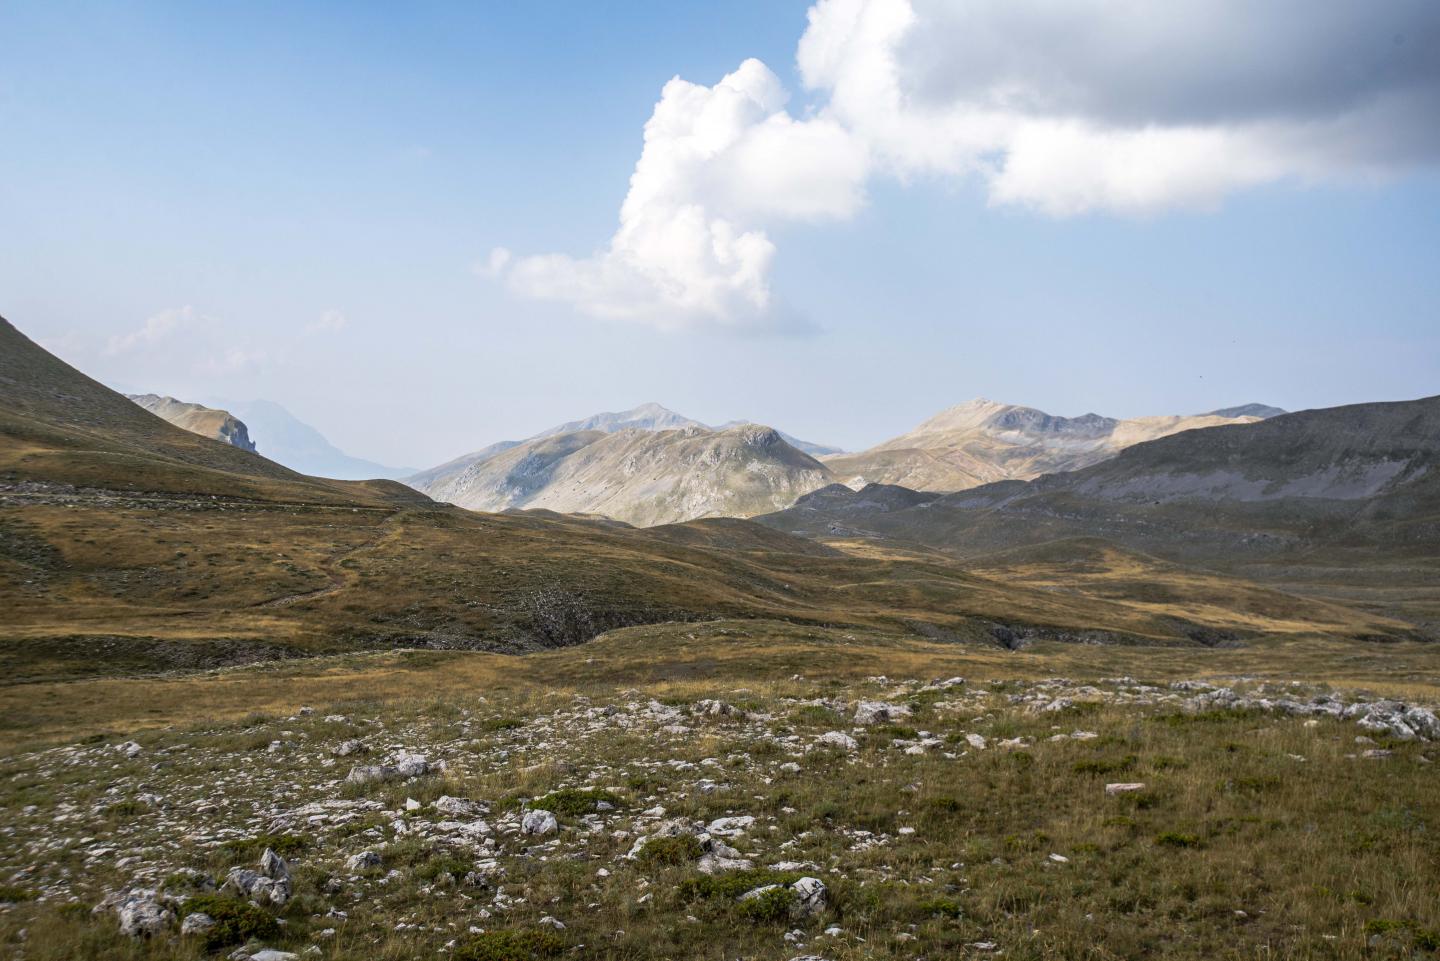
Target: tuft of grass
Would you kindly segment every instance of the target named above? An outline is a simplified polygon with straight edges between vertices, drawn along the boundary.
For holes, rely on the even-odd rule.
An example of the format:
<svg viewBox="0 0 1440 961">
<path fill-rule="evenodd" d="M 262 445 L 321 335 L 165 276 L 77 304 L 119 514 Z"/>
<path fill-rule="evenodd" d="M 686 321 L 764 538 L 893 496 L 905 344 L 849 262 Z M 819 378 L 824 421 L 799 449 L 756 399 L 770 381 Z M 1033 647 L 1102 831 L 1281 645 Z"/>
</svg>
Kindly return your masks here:
<svg viewBox="0 0 1440 961">
<path fill-rule="evenodd" d="M 438 854 L 420 864 L 415 870 L 413 876 L 420 881 L 433 882 L 448 877 L 457 881 L 464 878 L 473 868 L 472 862 L 449 854 Z"/>
<path fill-rule="evenodd" d="M 31 889 L 15 885 L 0 885 L 0 902 L 16 903 L 33 900 L 37 896 L 37 892 Z"/>
<path fill-rule="evenodd" d="M 648 867 L 684 864 L 699 859 L 703 854 L 703 848 L 698 839 L 690 835 L 654 838 L 646 842 L 636 857 L 640 864 Z"/>
<path fill-rule="evenodd" d="M 549 931 L 533 930 L 496 930 L 473 936 L 458 945 L 451 957 L 455 961 L 536 961 L 557 956 L 566 949 L 566 942 L 559 936 Z"/>
<path fill-rule="evenodd" d="M 1156 835 L 1155 843 L 1160 846 L 1176 848 L 1194 848 L 1201 846 L 1201 840 L 1197 835 L 1173 831 L 1165 831 Z"/>
<path fill-rule="evenodd" d="M 150 809 L 143 803 L 133 798 L 110 804 L 105 810 L 105 814 L 108 819 L 117 821 L 128 820 L 145 813 Z"/>
<path fill-rule="evenodd" d="M 960 918 L 963 912 L 960 903 L 954 898 L 937 897 L 918 902 L 915 906 L 915 910 L 918 916 L 926 917 Z"/>
<path fill-rule="evenodd" d="M 1134 768 L 1138 759 L 1133 753 L 1120 758 L 1098 758 L 1086 759 L 1075 762 L 1072 768 L 1076 774 L 1109 775 L 1125 772 Z"/>
</svg>

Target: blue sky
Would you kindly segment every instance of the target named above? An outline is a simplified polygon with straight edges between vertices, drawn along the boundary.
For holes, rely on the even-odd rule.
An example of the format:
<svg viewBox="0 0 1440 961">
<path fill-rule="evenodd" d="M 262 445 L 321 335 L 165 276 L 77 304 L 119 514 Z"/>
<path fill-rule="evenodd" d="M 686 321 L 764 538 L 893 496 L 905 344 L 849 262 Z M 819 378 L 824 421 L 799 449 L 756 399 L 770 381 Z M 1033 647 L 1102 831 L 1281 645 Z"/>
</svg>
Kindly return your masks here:
<svg viewBox="0 0 1440 961">
<path fill-rule="evenodd" d="M 1233 175 L 1215 184 L 1166 154 L 1156 190 L 1138 197 L 1102 170 L 1096 183 L 1075 183 L 1090 146 L 1047 146 L 1039 173 L 972 165 L 1023 154 L 1018 140 L 931 162 L 908 134 L 877 131 L 873 117 L 795 65 L 808 3 L 468 5 L 247 4 L 243 5 L 0 3 L 0 132 L 0 314 L 77 366 L 115 386 L 192 398 L 261 397 L 280 402 L 355 455 L 420 466 L 588 413 L 655 400 L 702 420 L 758 419 L 812 440 L 858 449 L 900 432 L 944 407 L 980 395 L 1073 415 L 1195 412 L 1251 400 L 1298 408 L 1440 393 L 1440 183 L 1426 142 L 1356 160 L 1334 143 L 1274 134 L 1301 105 L 1275 106 L 1262 133 L 1235 107 L 1279 82 L 1256 73 L 1253 88 L 1217 93 L 1168 76 L 1180 93 L 1160 105 L 1123 105 L 1099 79 L 1077 116 L 1114 143 L 1139 108 L 1148 124 L 1179 124 L 1198 96 Z M 618 212 L 663 86 L 678 74 L 708 96 L 749 57 L 775 74 L 736 82 L 760 117 L 786 111 L 786 132 L 822 123 L 868 158 L 859 169 L 799 165 L 788 139 L 750 165 L 686 167 L 678 204 L 704 203 L 774 247 L 760 277 L 683 273 L 671 278 L 685 292 L 734 281 L 725 300 L 684 307 L 649 288 L 650 267 L 614 278 Z M 974 78 L 946 78 L 941 126 L 981 100 Z M 990 48 L 975 51 L 971 21 L 952 49 L 956 60 L 1013 69 Z M 800 217 L 783 205 L 826 176 L 839 185 Z M 1303 106 L 1374 125 L 1353 104 Z M 1427 74 L 1393 80 L 1396 90 L 1432 92 Z M 1025 47 L 1028 25 L 1005 23 L 1008 49 Z M 1290 73 L 1320 87 L 1317 70 L 1298 54 Z M 482 269 L 496 247 L 514 253 L 500 272 Z M 897 47 L 907 72 L 924 51 Z M 767 100 L 776 84 L 790 95 L 782 109 Z M 1334 37 L 1318 36 L 1316 46 L 1332 61 Z M 1384 142 L 1385 129 L 1361 126 L 1368 142 Z"/>
</svg>

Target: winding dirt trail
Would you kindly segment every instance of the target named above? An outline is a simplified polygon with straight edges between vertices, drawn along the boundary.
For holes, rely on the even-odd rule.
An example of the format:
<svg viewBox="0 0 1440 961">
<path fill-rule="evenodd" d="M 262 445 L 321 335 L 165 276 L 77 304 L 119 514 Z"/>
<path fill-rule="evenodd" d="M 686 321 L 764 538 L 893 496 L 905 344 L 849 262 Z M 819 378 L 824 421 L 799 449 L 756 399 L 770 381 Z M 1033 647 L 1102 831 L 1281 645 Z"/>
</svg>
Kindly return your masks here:
<svg viewBox="0 0 1440 961">
<path fill-rule="evenodd" d="M 358 578 L 354 573 L 341 567 L 343 562 L 359 553 L 376 547 L 399 536 L 402 531 L 396 524 L 406 512 L 398 511 L 382 521 L 382 527 L 392 528 L 381 532 L 354 547 L 336 553 L 323 562 L 322 567 L 330 582 L 323 587 L 287 595 L 257 604 L 258 608 L 277 608 L 286 607 L 302 601 L 317 599 L 334 594 L 353 585 Z"/>
</svg>

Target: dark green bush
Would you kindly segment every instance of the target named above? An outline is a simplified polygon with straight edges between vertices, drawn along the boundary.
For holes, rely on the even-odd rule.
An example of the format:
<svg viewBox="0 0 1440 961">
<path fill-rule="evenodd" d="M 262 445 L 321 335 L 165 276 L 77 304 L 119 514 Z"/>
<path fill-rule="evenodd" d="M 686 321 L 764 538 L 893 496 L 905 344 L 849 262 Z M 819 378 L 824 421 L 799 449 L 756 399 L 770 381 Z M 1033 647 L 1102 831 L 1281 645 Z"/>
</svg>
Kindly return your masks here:
<svg viewBox="0 0 1440 961">
<path fill-rule="evenodd" d="M 621 799 L 609 792 L 596 789 L 561 789 L 535 799 L 530 803 L 530 807 L 546 810 L 558 815 L 582 815 L 594 812 L 597 804 L 602 801 L 618 807 Z"/>
<path fill-rule="evenodd" d="M 699 876 L 685 880 L 676 889 L 679 900 L 687 902 L 703 899 L 722 898 L 734 899 L 751 890 L 771 884 L 789 885 L 805 875 L 797 873 L 775 871 L 767 869 L 749 869 L 713 876 Z"/>
<path fill-rule="evenodd" d="M 263 940 L 276 937 L 281 929 L 276 918 L 264 910 L 238 898 L 218 895 L 199 895 L 186 900 L 179 911 L 182 918 L 192 914 L 202 913 L 211 917 L 216 923 L 202 937 L 207 951 L 257 939 Z"/>
<path fill-rule="evenodd" d="M 786 888 L 778 887 L 763 892 L 739 904 L 737 910 L 739 915 L 746 920 L 755 923 L 774 923 L 788 919 L 794 900 L 792 893 Z"/>
</svg>

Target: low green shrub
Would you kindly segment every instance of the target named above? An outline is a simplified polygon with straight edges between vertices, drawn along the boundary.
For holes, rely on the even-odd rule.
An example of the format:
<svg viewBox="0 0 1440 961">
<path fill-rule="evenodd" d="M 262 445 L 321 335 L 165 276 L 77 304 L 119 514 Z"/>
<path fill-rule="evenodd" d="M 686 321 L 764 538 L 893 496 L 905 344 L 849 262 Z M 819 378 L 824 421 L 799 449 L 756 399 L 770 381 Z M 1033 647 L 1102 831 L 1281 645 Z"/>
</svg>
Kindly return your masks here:
<svg viewBox="0 0 1440 961">
<path fill-rule="evenodd" d="M 274 938 L 280 933 L 280 925 L 276 918 L 259 907 L 237 898 L 219 895 L 199 895 L 186 900 L 179 913 L 182 918 L 197 913 L 207 914 L 216 923 L 201 936 L 208 951 L 257 939 L 262 940 Z"/>
</svg>

